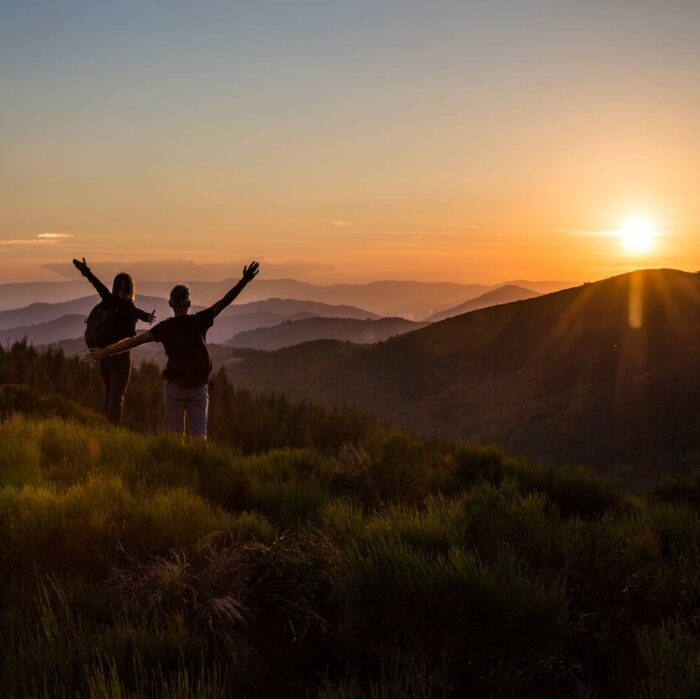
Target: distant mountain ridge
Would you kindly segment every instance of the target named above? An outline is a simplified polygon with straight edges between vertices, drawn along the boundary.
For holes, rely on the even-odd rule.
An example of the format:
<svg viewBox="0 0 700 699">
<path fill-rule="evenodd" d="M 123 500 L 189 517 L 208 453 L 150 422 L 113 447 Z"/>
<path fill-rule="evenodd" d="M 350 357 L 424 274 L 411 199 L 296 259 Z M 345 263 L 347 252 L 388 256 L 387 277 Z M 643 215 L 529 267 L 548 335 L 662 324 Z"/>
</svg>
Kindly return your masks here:
<svg viewBox="0 0 700 699">
<path fill-rule="evenodd" d="M 453 308 L 440 312 L 429 317 L 427 320 L 431 322 L 436 322 L 451 317 L 483 308 L 506 303 L 523 300 L 541 295 L 540 293 L 514 284 L 510 284 L 495 289 Z"/>
<path fill-rule="evenodd" d="M 316 302 L 274 298 L 247 303 L 237 303 L 224 310 L 207 336 L 211 342 L 225 342 L 238 332 L 275 325 L 290 319 L 298 319 L 311 316 L 316 317 L 351 318 L 360 320 L 377 319 L 376 315 L 363 309 L 350 306 L 337 306 Z M 0 312 L 0 339 L 6 341 L 27 338 L 32 344 L 49 344 L 82 336 L 84 331 L 82 323 L 94 305 L 99 302 L 99 296 L 93 295 L 62 303 L 36 303 L 25 308 Z M 143 296 L 138 296 L 135 303 L 148 312 L 155 308 L 158 322 L 173 315 L 166 299 Z M 148 324 L 139 322 L 136 329 L 148 329 Z M 192 312 L 200 310 L 203 306 L 193 306 Z"/>
<path fill-rule="evenodd" d="M 70 314 L 50 321 L 34 325 L 0 329 L 0 341 L 4 346 L 26 339 L 29 344 L 36 345 L 47 345 L 62 339 L 75 338 L 82 338 L 85 331 L 85 324 L 86 316 L 79 314 Z"/>
<path fill-rule="evenodd" d="M 359 284 L 334 284 L 322 286 L 290 279 L 273 279 L 259 278 L 244 291 L 243 301 L 252 302 L 275 298 L 284 298 L 360 307 L 384 317 L 404 317 L 416 320 L 421 320 L 442 310 L 456 306 L 502 285 L 466 284 L 447 282 L 382 281 Z M 15 309 L 50 299 L 54 302 L 66 302 L 84 297 L 91 291 L 85 280 L 79 279 L 73 281 L 0 284 L 0 311 Z M 196 281 L 189 282 L 193 300 L 199 305 L 208 305 L 219 299 L 237 282 L 237 277 L 214 282 Z M 140 281 L 136 279 L 138 296 L 165 299 L 176 281 Z M 558 282 L 522 283 L 524 287 L 542 291 L 537 284 L 566 285 Z"/>
<path fill-rule="evenodd" d="M 314 317 L 297 320 L 288 320 L 278 325 L 239 332 L 230 339 L 228 344 L 241 348 L 274 350 L 306 342 L 323 339 L 336 340 L 363 344 L 380 342 L 394 336 L 424 327 L 427 323 L 420 323 L 398 318 L 384 318 L 372 320 L 363 320 L 347 318 L 322 318 Z"/>
</svg>

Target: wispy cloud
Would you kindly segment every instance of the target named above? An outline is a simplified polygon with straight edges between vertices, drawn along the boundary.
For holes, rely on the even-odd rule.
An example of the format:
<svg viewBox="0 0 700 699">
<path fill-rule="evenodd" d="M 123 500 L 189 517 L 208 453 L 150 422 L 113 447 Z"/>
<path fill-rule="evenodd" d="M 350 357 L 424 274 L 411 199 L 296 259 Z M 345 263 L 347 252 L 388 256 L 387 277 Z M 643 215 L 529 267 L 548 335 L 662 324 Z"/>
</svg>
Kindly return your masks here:
<svg viewBox="0 0 700 699">
<path fill-rule="evenodd" d="M 352 225 L 350 221 L 344 220 L 329 220 L 325 222 L 332 227 L 341 228 L 348 228 Z"/>
<path fill-rule="evenodd" d="M 8 240 L 0 240 L 0 245 L 7 246 L 27 246 L 44 245 L 57 244 L 66 239 L 74 237 L 73 234 L 58 232 L 45 232 L 36 234 L 33 238 L 10 239 Z"/>
<path fill-rule="evenodd" d="M 4 240 L 0 241 L 0 245 L 9 246 L 20 246 L 43 245 L 50 244 L 56 242 L 55 240 L 48 239 L 15 239 L 13 240 Z"/>
</svg>

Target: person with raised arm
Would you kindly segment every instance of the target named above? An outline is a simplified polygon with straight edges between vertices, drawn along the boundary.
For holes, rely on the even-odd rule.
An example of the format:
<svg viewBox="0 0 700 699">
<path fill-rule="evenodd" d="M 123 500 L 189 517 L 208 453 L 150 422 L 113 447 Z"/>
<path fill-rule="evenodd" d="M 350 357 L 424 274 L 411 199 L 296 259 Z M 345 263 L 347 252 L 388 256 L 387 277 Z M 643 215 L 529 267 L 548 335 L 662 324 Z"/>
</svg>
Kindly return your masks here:
<svg viewBox="0 0 700 699">
<path fill-rule="evenodd" d="M 173 311 L 173 316 L 157 324 L 150 330 L 134 337 L 125 339 L 104 348 L 92 350 L 86 357 L 97 361 L 128 351 L 142 344 L 155 341 L 163 343 L 167 358 L 167 364 L 163 374 L 165 380 L 164 395 L 165 425 L 168 432 L 206 438 L 207 432 L 209 393 L 208 386 L 212 366 L 206 342 L 206 334 L 221 311 L 231 304 L 246 286 L 258 275 L 259 265 L 255 260 L 244 267 L 241 279 L 225 296 L 208 308 L 193 314 L 189 313 L 191 304 L 189 287 L 179 284 L 170 291 L 169 304 Z"/>
<path fill-rule="evenodd" d="M 121 340 L 130 338 L 136 335 L 136 324 L 138 320 L 151 324 L 155 319 L 155 310 L 149 314 L 135 306 L 135 285 L 131 276 L 123 272 L 115 275 L 111 291 L 92 273 L 83 256 L 82 261 L 73 258 L 73 263 L 83 276 L 87 278 L 99 294 L 101 301 L 92 310 L 86 321 L 85 339 L 89 350 L 102 348 Z M 100 372 L 105 388 L 104 413 L 112 424 L 119 425 L 122 420 L 125 394 L 129 383 L 131 372 L 131 359 L 128 351 L 117 356 L 102 359 L 99 363 Z"/>
</svg>

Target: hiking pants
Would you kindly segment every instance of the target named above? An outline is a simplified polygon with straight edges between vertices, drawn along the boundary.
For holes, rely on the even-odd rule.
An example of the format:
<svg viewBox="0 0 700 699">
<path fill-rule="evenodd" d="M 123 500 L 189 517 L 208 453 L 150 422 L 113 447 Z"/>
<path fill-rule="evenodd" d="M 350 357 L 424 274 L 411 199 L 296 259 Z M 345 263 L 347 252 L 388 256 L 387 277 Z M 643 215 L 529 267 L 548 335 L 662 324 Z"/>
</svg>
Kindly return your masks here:
<svg viewBox="0 0 700 699">
<path fill-rule="evenodd" d="M 100 361 L 100 371 L 105 387 L 105 399 L 103 407 L 103 412 L 111 423 L 115 425 L 120 425 L 122 420 L 125 393 L 127 389 L 131 372 L 131 359 L 129 353 L 122 353 Z"/>
<path fill-rule="evenodd" d="M 193 388 L 184 388 L 172 381 L 166 381 L 164 389 L 164 400 L 166 431 L 182 435 L 183 431 L 192 436 L 198 436 L 206 438 L 207 434 L 208 409 L 209 395 L 207 384 Z"/>
</svg>

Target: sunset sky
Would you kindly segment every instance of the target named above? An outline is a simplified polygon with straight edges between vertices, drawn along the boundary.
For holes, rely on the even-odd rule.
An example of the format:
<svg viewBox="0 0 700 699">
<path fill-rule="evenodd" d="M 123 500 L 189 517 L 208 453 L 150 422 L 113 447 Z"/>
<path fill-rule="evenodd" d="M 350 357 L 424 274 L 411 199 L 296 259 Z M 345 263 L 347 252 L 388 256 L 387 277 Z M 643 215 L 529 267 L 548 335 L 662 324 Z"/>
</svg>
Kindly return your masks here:
<svg viewBox="0 0 700 699">
<path fill-rule="evenodd" d="M 641 267 L 700 269 L 700 4 L 697 0 L 424 1 L 228 2 L 0 2 L 0 281 L 61 278 L 41 266 L 85 255 L 91 261 L 133 262 L 179 258 L 206 265 L 255 257 L 280 269 L 293 262 L 305 278 L 316 282 L 413 279 L 492 283 L 517 278 L 586 281 Z M 659 236 L 648 253 L 631 252 L 612 233 L 627 217 L 644 215 L 652 221 Z"/>
</svg>

